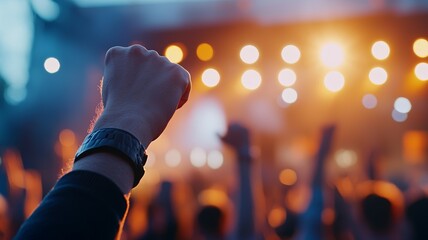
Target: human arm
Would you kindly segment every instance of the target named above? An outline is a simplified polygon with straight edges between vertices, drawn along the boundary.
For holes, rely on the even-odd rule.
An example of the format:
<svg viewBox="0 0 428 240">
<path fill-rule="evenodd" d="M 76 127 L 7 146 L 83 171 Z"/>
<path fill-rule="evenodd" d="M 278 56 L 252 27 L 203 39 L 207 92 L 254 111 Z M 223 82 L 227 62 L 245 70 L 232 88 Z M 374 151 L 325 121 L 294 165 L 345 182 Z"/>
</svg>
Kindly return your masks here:
<svg viewBox="0 0 428 240">
<path fill-rule="evenodd" d="M 227 134 L 221 137 L 222 141 L 233 149 L 237 157 L 238 173 L 239 182 L 237 199 L 236 203 L 237 213 L 237 220 L 236 227 L 234 232 L 236 239 L 252 239 L 255 235 L 254 202 L 251 181 L 251 165 L 252 159 L 250 151 L 250 141 L 248 129 L 237 123 L 231 123 L 228 127 Z"/>
<path fill-rule="evenodd" d="M 118 234 L 128 206 L 127 200 L 134 183 L 134 172 L 132 166 L 124 156 L 115 154 L 109 151 L 97 151 L 83 157 L 74 164 L 72 171 L 61 178 L 32 215 L 21 228 L 15 239 L 114 239 Z M 102 88 L 102 101 L 104 109 L 100 116 L 94 124 L 93 131 L 108 128 L 114 128 L 123 130 L 136 137 L 145 148 L 162 133 L 177 108 L 181 107 L 187 100 L 190 89 L 190 77 L 186 70 L 162 57 L 155 52 L 138 45 L 127 47 L 113 47 L 106 53 L 105 62 L 105 69 Z"/>
</svg>

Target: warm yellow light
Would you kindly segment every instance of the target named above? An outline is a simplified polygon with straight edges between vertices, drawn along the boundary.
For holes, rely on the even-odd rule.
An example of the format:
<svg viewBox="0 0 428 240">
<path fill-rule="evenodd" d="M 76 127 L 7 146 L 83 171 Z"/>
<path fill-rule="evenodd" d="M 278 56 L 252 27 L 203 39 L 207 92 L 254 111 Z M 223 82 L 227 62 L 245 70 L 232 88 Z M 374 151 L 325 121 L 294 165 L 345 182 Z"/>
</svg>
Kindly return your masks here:
<svg viewBox="0 0 428 240">
<path fill-rule="evenodd" d="M 208 68 L 210 69 L 206 69 L 202 74 L 202 81 L 204 84 L 205 85 L 209 87 L 214 87 L 218 85 L 220 81 L 220 75 L 218 71 L 212 68 Z"/>
<path fill-rule="evenodd" d="M 298 97 L 298 94 L 296 90 L 292 88 L 287 88 L 282 91 L 281 98 L 284 102 L 290 104 L 296 102 Z"/>
<path fill-rule="evenodd" d="M 341 90 L 344 87 L 345 81 L 344 77 L 340 72 L 336 71 L 332 71 L 328 73 L 327 74 L 324 79 L 324 84 L 326 88 L 327 89 L 332 92 L 337 92 Z"/>
<path fill-rule="evenodd" d="M 198 46 L 196 52 L 197 53 L 197 57 L 202 61 L 208 61 L 212 59 L 214 54 L 214 51 L 211 45 L 207 43 L 203 43 L 199 45 Z"/>
<path fill-rule="evenodd" d="M 294 185 L 297 181 L 297 174 L 294 170 L 290 169 L 285 169 L 280 172 L 279 179 L 282 184 L 289 186 Z"/>
<path fill-rule="evenodd" d="M 247 89 L 252 90 L 258 89 L 261 84 L 261 76 L 257 71 L 253 70 L 248 70 L 244 72 L 242 76 L 241 81 L 242 85 Z"/>
<path fill-rule="evenodd" d="M 389 57 L 390 52 L 390 48 L 388 44 L 384 41 L 377 41 L 372 45 L 371 52 L 374 58 L 378 59 L 379 60 L 383 60 Z"/>
<path fill-rule="evenodd" d="M 255 46 L 251 45 L 247 45 L 243 47 L 240 52 L 240 57 L 243 62 L 248 64 L 252 64 L 256 62 L 258 60 L 259 56 L 259 52 L 257 48 Z"/>
<path fill-rule="evenodd" d="M 412 107 L 410 100 L 404 97 L 400 97 L 396 99 L 394 103 L 394 109 L 398 112 L 407 114 L 411 109 Z"/>
<path fill-rule="evenodd" d="M 278 82 L 282 85 L 286 87 L 292 86 L 296 81 L 296 74 L 292 69 L 286 68 L 280 71 L 278 75 Z"/>
<path fill-rule="evenodd" d="M 363 106 L 367 109 L 372 109 L 376 107 L 377 105 L 377 100 L 376 96 L 375 96 L 372 94 L 367 94 L 363 96 L 362 101 Z"/>
<path fill-rule="evenodd" d="M 380 67 L 374 67 L 376 68 L 372 68 L 369 74 L 369 78 L 372 83 L 376 85 L 380 85 L 384 84 L 387 80 L 388 75 L 385 69 L 384 69 Z"/>
<path fill-rule="evenodd" d="M 426 39 L 420 38 L 416 40 L 413 45 L 413 50 L 416 55 L 421 58 L 423 58 L 428 57 L 428 42 Z"/>
<path fill-rule="evenodd" d="M 338 67 L 342 65 L 344 61 L 345 56 L 343 48 L 338 44 L 336 43 L 327 43 L 322 47 L 320 56 L 322 61 L 325 66 L 332 68 Z"/>
<path fill-rule="evenodd" d="M 418 64 L 417 64 L 414 70 L 415 75 L 419 80 L 423 81 L 427 81 L 428 79 L 428 63 L 423 62 Z"/>
<path fill-rule="evenodd" d="M 166 57 L 173 63 L 179 63 L 183 60 L 184 56 L 184 52 L 182 48 L 180 46 L 176 45 L 171 45 L 167 47 L 165 51 L 165 57 Z"/>
<path fill-rule="evenodd" d="M 282 49 L 281 56 L 285 63 L 293 64 L 299 61 L 301 55 L 300 51 L 298 47 L 294 45 L 287 45 Z"/>
</svg>

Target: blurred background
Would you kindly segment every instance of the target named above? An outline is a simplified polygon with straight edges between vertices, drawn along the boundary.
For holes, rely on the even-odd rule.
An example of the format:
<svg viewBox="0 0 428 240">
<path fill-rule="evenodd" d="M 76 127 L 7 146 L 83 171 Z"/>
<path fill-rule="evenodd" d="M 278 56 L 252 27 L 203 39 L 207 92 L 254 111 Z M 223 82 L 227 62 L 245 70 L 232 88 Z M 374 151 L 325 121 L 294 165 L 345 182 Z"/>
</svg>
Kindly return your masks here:
<svg viewBox="0 0 428 240">
<path fill-rule="evenodd" d="M 336 124 L 337 132 L 326 164 L 327 182 L 345 176 L 356 182 L 366 177 L 367 159 L 376 155 L 377 178 L 391 181 L 403 191 L 428 190 L 427 160 L 428 156 L 428 1 L 424 0 L 108 0 L 0 0 L 0 152 L 2 168 L 1 193 L 14 211 L 29 214 L 62 173 L 68 168 L 77 148 L 86 135 L 100 100 L 99 85 L 103 72 L 104 53 L 112 46 L 138 44 L 154 50 L 186 68 L 192 75 L 193 90 L 188 104 L 177 112 L 163 135 L 150 145 L 146 176 L 134 191 L 136 198 L 149 198 L 162 180 L 184 182 L 201 178 L 214 181 L 218 189 L 234 187 L 234 157 L 230 150 L 222 146 L 218 136 L 224 134 L 230 121 L 239 121 L 250 129 L 252 138 L 252 151 L 257 163 L 265 195 L 271 196 L 266 202 L 266 209 L 273 208 L 279 188 L 304 185 L 308 182 L 319 140 L 319 129 L 326 124 Z M 26 189 L 25 205 L 12 199 L 21 199 L 21 189 Z"/>
</svg>

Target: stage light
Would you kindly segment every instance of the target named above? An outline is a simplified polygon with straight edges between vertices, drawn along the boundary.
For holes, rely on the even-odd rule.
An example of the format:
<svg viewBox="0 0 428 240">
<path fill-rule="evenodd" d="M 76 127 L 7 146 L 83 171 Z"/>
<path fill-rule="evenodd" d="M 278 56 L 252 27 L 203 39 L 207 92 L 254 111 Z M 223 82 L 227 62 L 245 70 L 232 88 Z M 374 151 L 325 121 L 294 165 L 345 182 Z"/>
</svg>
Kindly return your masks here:
<svg viewBox="0 0 428 240">
<path fill-rule="evenodd" d="M 407 113 L 411 110 L 412 106 L 410 101 L 406 98 L 402 97 L 400 97 L 396 99 L 394 103 L 394 108 L 397 112 L 402 113 Z"/>
<path fill-rule="evenodd" d="M 180 46 L 176 45 L 169 45 L 165 50 L 165 57 L 166 57 L 173 63 L 179 63 L 183 60 L 184 56 L 184 52 L 182 48 Z"/>
<path fill-rule="evenodd" d="M 60 68 L 60 64 L 59 60 L 53 57 L 49 57 L 51 58 L 47 58 L 44 63 L 44 67 L 47 72 L 52 74 L 58 72 Z"/>
<path fill-rule="evenodd" d="M 344 87 L 345 81 L 344 77 L 340 72 L 336 71 L 332 71 L 328 73 L 327 73 L 324 79 L 324 84 L 327 90 L 331 91 L 332 92 L 337 92 L 341 90 Z"/>
<path fill-rule="evenodd" d="M 278 82 L 283 86 L 288 87 L 293 85 L 296 81 L 296 74 L 292 69 L 286 68 L 280 71 L 278 75 Z"/>
<path fill-rule="evenodd" d="M 208 87 L 214 87 L 218 85 L 220 81 L 220 75 L 218 71 L 212 68 L 208 68 L 210 69 L 206 69 L 202 74 L 202 82 Z"/>
<path fill-rule="evenodd" d="M 220 168 L 223 164 L 224 159 L 223 155 L 220 151 L 216 150 L 215 150 L 208 152 L 207 161 L 207 165 L 212 169 L 216 169 Z"/>
<path fill-rule="evenodd" d="M 426 39 L 420 38 L 416 40 L 413 45 L 413 50 L 415 54 L 416 55 L 421 58 L 425 58 L 428 57 L 428 42 Z"/>
<path fill-rule="evenodd" d="M 342 168 L 348 168 L 356 164 L 357 160 L 357 156 L 355 152 L 351 150 L 345 150 L 344 149 L 337 151 L 335 154 L 335 160 L 337 165 Z"/>
<path fill-rule="evenodd" d="M 252 64 L 256 62 L 258 60 L 259 56 L 259 52 L 257 48 L 255 46 L 251 45 L 247 45 L 243 47 L 240 52 L 240 57 L 243 62 L 248 64 Z"/>
<path fill-rule="evenodd" d="M 301 55 L 300 51 L 298 47 L 294 45 L 287 45 L 282 49 L 281 56 L 284 61 L 285 62 L 291 64 L 297 63 L 299 60 Z"/>
<path fill-rule="evenodd" d="M 391 115 L 393 120 L 397 122 L 402 122 L 406 121 L 408 116 L 407 113 L 403 113 L 399 112 L 394 109 L 395 110 L 393 110 Z"/>
<path fill-rule="evenodd" d="M 320 55 L 321 59 L 321 60 L 325 66 L 332 68 L 338 67 L 342 65 L 344 61 L 345 56 L 343 48 L 338 44 L 336 43 L 327 43 L 322 47 Z"/>
<path fill-rule="evenodd" d="M 292 88 L 287 88 L 283 90 L 281 96 L 282 101 L 289 104 L 296 102 L 298 97 L 298 94 L 296 90 Z"/>
<path fill-rule="evenodd" d="M 286 218 L 286 212 L 284 208 L 280 207 L 274 207 L 270 212 L 268 216 L 268 222 L 271 227 L 274 228 L 278 227 L 285 222 Z"/>
<path fill-rule="evenodd" d="M 367 109 L 372 109 L 376 107 L 377 105 L 377 100 L 376 96 L 375 96 L 372 94 L 367 94 L 363 96 L 362 101 L 363 106 Z"/>
<path fill-rule="evenodd" d="M 375 58 L 378 60 L 384 60 L 389 57 L 390 52 L 390 48 L 388 44 L 384 41 L 377 41 L 372 45 L 371 52 L 374 58 Z"/>
<path fill-rule="evenodd" d="M 181 160 L 181 155 L 179 151 L 175 149 L 170 149 L 172 150 L 167 151 L 165 155 L 165 161 L 166 165 L 170 166 L 171 167 L 176 167 L 180 164 Z"/>
<path fill-rule="evenodd" d="M 428 63 L 423 62 L 418 64 L 417 64 L 414 70 L 415 75 L 419 80 L 423 81 L 427 81 L 428 79 Z"/>
<path fill-rule="evenodd" d="M 248 70 L 244 72 L 242 76 L 241 81 L 242 85 L 247 89 L 252 90 L 258 89 L 261 84 L 261 80 L 262 81 L 260 73 L 254 70 Z"/>
<path fill-rule="evenodd" d="M 294 170 L 290 169 L 285 169 L 280 172 L 279 179 L 282 184 L 287 186 L 291 186 L 295 184 L 297 181 L 297 174 Z"/>
<path fill-rule="evenodd" d="M 207 43 L 203 43 L 199 45 L 198 46 L 196 52 L 198 58 L 202 61 L 208 61 L 212 59 L 214 54 L 214 51 L 211 45 Z"/>
<path fill-rule="evenodd" d="M 369 78 L 372 83 L 376 85 L 380 85 L 384 84 L 387 80 L 388 75 L 385 69 L 380 67 L 374 67 L 376 68 L 372 68 L 369 74 Z"/>
<path fill-rule="evenodd" d="M 190 156 L 190 161 L 193 166 L 198 168 L 202 167 L 206 164 L 207 158 L 207 156 L 205 150 L 201 148 L 195 148 L 191 151 Z"/>
</svg>

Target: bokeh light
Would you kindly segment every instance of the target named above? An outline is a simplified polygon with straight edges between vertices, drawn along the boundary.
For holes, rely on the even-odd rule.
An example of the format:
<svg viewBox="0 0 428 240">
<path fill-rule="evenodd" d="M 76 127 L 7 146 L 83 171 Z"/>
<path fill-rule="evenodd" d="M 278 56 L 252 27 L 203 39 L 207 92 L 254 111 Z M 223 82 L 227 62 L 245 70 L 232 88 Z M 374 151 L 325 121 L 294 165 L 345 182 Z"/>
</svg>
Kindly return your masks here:
<svg viewBox="0 0 428 240">
<path fill-rule="evenodd" d="M 372 83 L 376 85 L 382 85 L 387 81 L 388 75 L 387 71 L 383 68 L 379 67 L 374 67 L 376 68 L 372 68 L 369 73 L 369 78 Z"/>
<path fill-rule="evenodd" d="M 287 87 L 291 86 L 295 83 L 297 78 L 296 74 L 292 69 L 286 68 L 280 71 L 278 75 L 278 82 L 283 86 Z"/>
<path fill-rule="evenodd" d="M 403 113 L 399 112 L 398 111 L 394 109 L 395 110 L 393 110 L 391 115 L 393 120 L 397 122 L 402 122 L 406 121 L 408 116 L 407 113 Z"/>
<path fill-rule="evenodd" d="M 65 129 L 61 131 L 59 135 L 59 140 L 61 144 L 62 145 L 68 147 L 75 145 L 76 139 L 74 132 L 68 129 Z"/>
<path fill-rule="evenodd" d="M 291 64 L 293 64 L 298 62 L 301 56 L 301 55 L 300 51 L 298 47 L 294 45 L 287 45 L 282 49 L 281 56 L 284 62 Z"/>
<path fill-rule="evenodd" d="M 327 43 L 322 47 L 320 56 L 322 61 L 325 66 L 332 68 L 338 67 L 342 65 L 344 61 L 345 55 L 343 48 L 337 43 Z"/>
<path fill-rule="evenodd" d="M 202 82 L 208 87 L 214 87 L 218 85 L 220 81 L 220 75 L 218 71 L 212 68 L 208 68 L 210 69 L 206 69 L 202 74 Z"/>
<path fill-rule="evenodd" d="M 428 42 L 426 39 L 420 38 L 416 40 L 415 41 L 413 45 L 413 50 L 416 56 L 423 58 L 428 57 Z"/>
<path fill-rule="evenodd" d="M 201 43 L 203 44 L 199 44 L 196 51 L 197 57 L 202 61 L 208 61 L 212 59 L 214 54 L 214 51 L 211 45 L 207 43 Z"/>
<path fill-rule="evenodd" d="M 414 70 L 415 75 L 419 80 L 423 81 L 427 81 L 428 79 L 428 63 L 423 62 L 418 64 L 417 64 Z"/>
<path fill-rule="evenodd" d="M 205 150 L 201 148 L 195 148 L 191 151 L 190 156 L 190 160 L 191 164 L 195 167 L 202 167 L 206 164 L 207 158 L 207 156 Z"/>
<path fill-rule="evenodd" d="M 48 57 L 44 62 L 44 67 L 47 72 L 52 74 L 58 72 L 60 68 L 60 64 L 59 60 L 53 57 Z"/>
<path fill-rule="evenodd" d="M 251 45 L 247 45 L 243 47 L 240 52 L 240 57 L 243 62 L 248 64 L 252 64 L 256 62 L 258 60 L 259 56 L 259 52 L 257 48 L 255 46 Z"/>
<path fill-rule="evenodd" d="M 400 97 L 396 99 L 394 103 L 394 108 L 397 112 L 402 113 L 407 113 L 411 110 L 412 106 L 410 101 L 406 98 L 402 97 Z"/>
<path fill-rule="evenodd" d="M 268 222 L 271 227 L 274 228 L 278 227 L 285 221 L 286 217 L 286 212 L 284 208 L 280 207 L 274 207 L 269 213 L 268 218 Z"/>
<path fill-rule="evenodd" d="M 262 81 L 260 73 L 255 70 L 248 70 L 244 72 L 242 76 L 241 81 L 242 85 L 247 89 L 252 90 L 258 89 L 261 84 L 261 80 Z"/>
<path fill-rule="evenodd" d="M 291 186 L 295 184 L 297 181 L 297 173 L 292 169 L 285 169 L 280 172 L 279 179 L 282 184 L 287 186 Z"/>
<path fill-rule="evenodd" d="M 176 149 L 172 149 L 168 151 L 167 151 L 165 155 L 165 162 L 167 166 L 172 167 L 177 167 L 181 162 L 181 156 L 180 152 Z"/>
<path fill-rule="evenodd" d="M 378 60 L 384 60 L 389 57 L 390 53 L 390 48 L 388 44 L 384 41 L 377 41 L 372 45 L 371 52 L 374 58 L 375 58 Z"/>
<path fill-rule="evenodd" d="M 344 86 L 345 82 L 344 75 L 337 71 L 332 71 L 328 73 L 327 73 L 324 79 L 324 84 L 327 90 L 331 91 L 332 92 L 337 92 L 341 90 Z"/>
<path fill-rule="evenodd" d="M 223 155 L 220 151 L 216 150 L 212 150 L 214 151 L 210 151 L 207 156 L 207 165 L 212 169 L 218 169 L 223 165 L 224 159 Z"/>
<path fill-rule="evenodd" d="M 181 46 L 175 45 L 170 45 L 165 49 L 165 53 L 164 55 L 173 63 L 179 63 L 183 60 L 184 56 L 184 51 Z"/>
<path fill-rule="evenodd" d="M 298 94 L 296 90 L 292 88 L 287 88 L 283 90 L 281 96 L 282 101 L 289 104 L 296 102 L 298 97 Z"/>
<path fill-rule="evenodd" d="M 372 94 L 367 94 L 363 96 L 362 101 L 363 106 L 367 109 L 372 109 L 376 107 L 377 105 L 377 101 L 378 103 L 376 96 Z"/>
<path fill-rule="evenodd" d="M 355 152 L 351 150 L 349 150 L 341 149 L 335 153 L 335 160 L 337 165 L 342 168 L 348 168 L 356 164 L 357 160 L 357 156 Z"/>
</svg>

